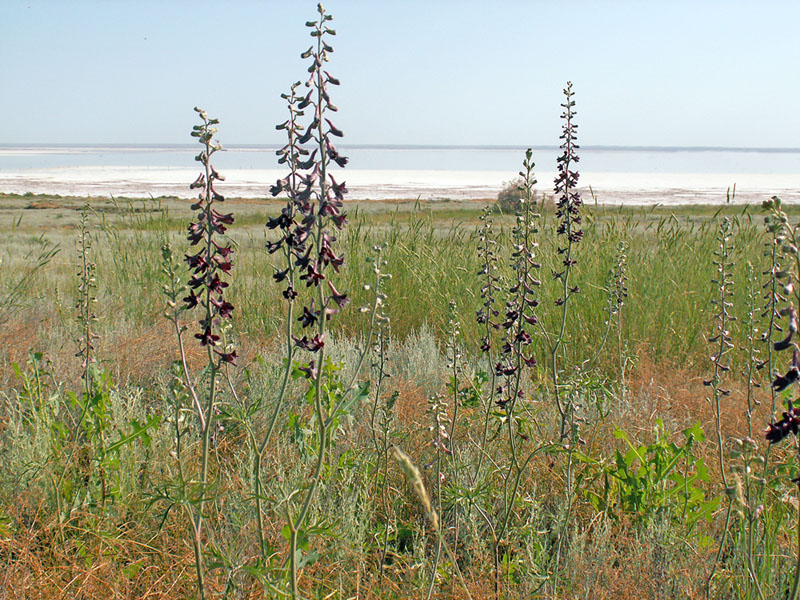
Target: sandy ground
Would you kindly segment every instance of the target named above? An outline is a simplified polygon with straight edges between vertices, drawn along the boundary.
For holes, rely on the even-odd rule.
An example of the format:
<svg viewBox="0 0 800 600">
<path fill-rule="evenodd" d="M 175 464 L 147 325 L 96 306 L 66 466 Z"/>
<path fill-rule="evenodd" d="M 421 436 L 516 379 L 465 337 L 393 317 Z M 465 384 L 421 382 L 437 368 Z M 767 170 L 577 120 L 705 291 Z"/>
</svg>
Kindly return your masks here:
<svg viewBox="0 0 800 600">
<path fill-rule="evenodd" d="M 787 202 L 800 202 L 800 174 L 766 174 L 630 173 L 588 172 L 580 174 L 585 203 L 597 202 L 609 204 L 712 204 L 726 202 L 726 190 L 736 184 L 735 203 L 758 203 L 776 194 Z M 20 171 L 0 171 L 0 192 L 93 196 L 145 197 L 149 195 L 187 197 L 194 196 L 187 185 L 196 178 L 197 170 L 191 168 L 94 167 L 31 169 Z M 337 180 L 346 180 L 350 198 L 360 200 L 382 200 L 404 198 L 469 200 L 494 197 L 505 182 L 513 178 L 515 174 L 497 171 L 449 171 L 349 170 L 337 172 Z M 218 191 L 232 197 L 262 197 L 269 194 L 269 186 L 286 173 L 276 170 L 241 169 L 225 171 L 226 181 L 218 185 Z M 555 173 L 539 173 L 537 189 L 550 195 Z"/>
</svg>

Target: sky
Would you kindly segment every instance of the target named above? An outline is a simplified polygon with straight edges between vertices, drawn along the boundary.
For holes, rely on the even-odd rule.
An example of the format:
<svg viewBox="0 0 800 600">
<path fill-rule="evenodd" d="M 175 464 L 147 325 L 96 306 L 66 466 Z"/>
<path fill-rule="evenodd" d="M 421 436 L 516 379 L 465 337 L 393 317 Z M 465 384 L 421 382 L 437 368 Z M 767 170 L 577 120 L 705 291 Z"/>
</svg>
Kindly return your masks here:
<svg viewBox="0 0 800 600">
<path fill-rule="evenodd" d="M 573 82 L 580 142 L 584 145 L 662 146 L 800 147 L 800 2 L 719 0 L 626 1 L 446 0 L 330 0 L 325 4 L 337 33 L 329 71 L 343 82 L 332 94 L 339 111 L 333 122 L 345 133 L 344 144 L 499 145 L 557 145 L 559 136 L 562 90 L 569 79 Z M 136 0 L 0 0 L 0 143 L 189 144 L 197 104 L 221 120 L 219 138 L 224 145 L 277 143 L 283 140 L 273 125 L 284 120 L 286 109 L 279 95 L 307 74 L 300 54 L 312 43 L 304 22 L 316 18 L 316 2 L 301 0 L 222 1 Z"/>
</svg>

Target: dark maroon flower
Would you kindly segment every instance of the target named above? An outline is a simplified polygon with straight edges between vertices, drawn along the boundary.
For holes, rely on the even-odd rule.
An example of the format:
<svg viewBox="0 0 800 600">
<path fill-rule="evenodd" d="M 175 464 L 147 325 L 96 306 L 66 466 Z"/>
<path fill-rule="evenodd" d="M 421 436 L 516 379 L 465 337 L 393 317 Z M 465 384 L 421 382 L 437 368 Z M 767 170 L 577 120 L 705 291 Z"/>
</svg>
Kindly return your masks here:
<svg viewBox="0 0 800 600">
<path fill-rule="evenodd" d="M 765 437 L 771 444 L 778 443 L 790 434 L 797 435 L 800 424 L 800 409 L 794 407 L 790 400 L 788 406 L 788 410 L 782 414 L 782 419 L 774 424 L 769 424 L 765 432 Z"/>
<path fill-rule="evenodd" d="M 208 285 L 209 290 L 215 293 L 222 294 L 224 289 L 230 285 L 226 282 L 221 280 L 217 274 L 214 275 L 211 281 Z"/>
<path fill-rule="evenodd" d="M 312 379 L 312 380 L 317 378 L 318 372 L 315 367 L 315 363 L 312 359 L 307 365 L 302 365 L 297 369 L 308 379 Z"/>
<path fill-rule="evenodd" d="M 204 249 L 197 253 L 193 255 L 187 254 L 184 260 L 188 264 L 189 268 L 194 269 L 196 273 L 199 273 L 207 270 L 209 266 L 205 258 L 206 250 Z"/>
<path fill-rule="evenodd" d="M 213 306 L 217 309 L 217 313 L 219 317 L 228 319 L 231 318 L 234 307 L 231 303 L 223 299 L 221 294 L 217 299 L 211 298 L 210 301 Z"/>
<path fill-rule="evenodd" d="M 782 391 L 792 384 L 800 379 L 800 370 L 793 365 L 786 374 L 787 375 L 779 376 L 772 382 L 772 387 L 778 392 Z"/>
<path fill-rule="evenodd" d="M 329 279 L 328 284 L 332 295 L 331 297 L 336 304 L 339 308 L 343 308 L 349 303 L 349 299 L 346 293 L 339 293 L 330 280 Z"/>
<path fill-rule="evenodd" d="M 231 255 L 233 251 L 230 245 L 224 246 L 220 246 L 212 240 L 212 244 L 214 245 L 217 250 L 218 254 L 222 256 L 223 258 L 227 258 Z"/>
<path fill-rule="evenodd" d="M 516 343 L 523 345 L 527 345 L 531 343 L 532 339 L 529 334 L 524 331 L 520 331 L 515 338 Z"/>
<path fill-rule="evenodd" d="M 522 318 L 530 325 L 536 325 L 538 322 L 538 318 L 533 314 L 529 315 L 526 315 Z M 528 305 L 534 308 L 538 305 L 538 301 L 534 303 L 531 303 Z"/>
<path fill-rule="evenodd" d="M 307 267 L 306 273 L 300 276 L 300 280 L 305 280 L 307 287 L 315 286 L 319 284 L 319 281 L 325 279 L 324 274 L 317 269 L 317 265 Z"/>
<path fill-rule="evenodd" d="M 205 176 L 202 172 L 197 178 L 189 187 L 191 189 L 201 188 L 205 186 Z"/>
<path fill-rule="evenodd" d="M 236 351 L 234 350 L 228 353 L 225 353 L 214 350 L 215 353 L 220 357 L 221 361 L 236 366 L 236 359 L 238 356 Z"/>
<path fill-rule="evenodd" d="M 190 290 L 189 295 L 182 300 L 186 303 L 186 308 L 189 309 L 193 308 L 198 305 L 199 297 L 195 294 L 194 290 Z"/>
<path fill-rule="evenodd" d="M 195 338 L 199 339 L 202 346 L 210 345 L 215 346 L 217 342 L 221 338 L 217 335 L 212 333 L 211 328 L 207 326 L 202 333 L 195 334 Z"/>
<path fill-rule="evenodd" d="M 232 266 L 232 262 L 229 260 L 227 260 L 219 254 L 216 254 L 213 259 L 215 263 L 217 268 L 224 273 L 229 274 L 231 270 Z"/>
<path fill-rule="evenodd" d="M 222 223 L 229 225 L 234 222 L 234 218 L 232 213 L 223 214 L 213 209 L 211 211 L 212 218 L 212 222 L 216 221 Z"/>
<path fill-rule="evenodd" d="M 293 340 L 298 347 L 311 352 L 316 352 L 324 347 L 324 333 L 322 336 L 318 335 L 313 336 L 310 340 L 304 335 L 303 338 L 299 338 L 292 336 Z"/>
<path fill-rule="evenodd" d="M 298 320 L 304 328 L 310 327 L 315 323 L 317 319 L 317 314 L 313 310 L 313 302 L 311 310 L 305 306 L 303 308 L 303 313 L 298 319 Z"/>
</svg>

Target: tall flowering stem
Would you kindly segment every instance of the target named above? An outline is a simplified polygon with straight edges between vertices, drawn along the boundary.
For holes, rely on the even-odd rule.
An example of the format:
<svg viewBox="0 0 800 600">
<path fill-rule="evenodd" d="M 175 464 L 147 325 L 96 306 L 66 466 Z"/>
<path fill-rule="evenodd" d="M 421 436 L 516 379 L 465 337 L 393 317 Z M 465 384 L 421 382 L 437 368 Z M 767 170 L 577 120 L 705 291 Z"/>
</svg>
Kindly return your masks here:
<svg viewBox="0 0 800 600">
<path fill-rule="evenodd" d="M 540 265 L 536 260 L 535 252 L 538 245 L 533 236 L 538 232 L 536 225 L 539 215 L 533 212 L 532 190 L 536 182 L 533 170 L 532 150 L 528 149 L 521 173 L 523 198 L 521 212 L 517 215 L 515 226 L 512 232 L 513 246 L 511 257 L 511 268 L 514 276 L 508 289 L 502 320 L 499 324 L 503 334 L 504 342 L 500 348 L 494 374 L 502 380 L 496 391 L 497 396 L 496 403 L 508 416 L 508 425 L 513 427 L 515 403 L 525 394 L 521 386 L 523 368 L 536 366 L 536 361 L 531 346 L 533 339 L 531 335 L 532 329 L 538 322 L 535 310 L 539 303 L 536 294 L 540 282 L 536 275 Z M 492 324 L 487 316 L 487 326 Z"/>
<path fill-rule="evenodd" d="M 495 314 L 490 298 L 497 280 L 492 278 L 491 269 L 487 270 L 486 290 L 487 312 L 479 315 L 479 322 L 484 320 L 487 327 L 487 337 L 484 341 L 484 349 L 488 352 L 491 347 L 491 330 L 497 317 L 502 340 L 494 366 L 495 386 L 493 393 L 507 437 L 510 463 L 503 471 L 503 501 L 496 525 L 492 527 L 495 586 L 495 597 L 499 599 L 501 595 L 500 548 L 510 523 L 522 477 L 534 456 L 547 446 L 539 446 L 528 452 L 527 456 L 521 455 L 521 444 L 529 438 L 526 422 L 520 417 L 519 405 L 525 398 L 523 371 L 537 366 L 532 346 L 534 340 L 532 333 L 539 320 L 535 310 L 539 303 L 536 292 L 541 283 L 537 277 L 540 266 L 536 258 L 537 243 L 535 237 L 539 215 L 533 211 L 533 187 L 536 183 L 532 150 L 528 148 L 523 164 L 521 190 L 521 206 L 512 232 L 513 246 L 511 257 L 512 280 L 507 288 L 504 308 L 499 316 Z"/>
<path fill-rule="evenodd" d="M 557 199 L 555 216 L 557 220 L 557 255 L 560 263 L 552 272 L 553 279 L 559 284 L 559 293 L 554 303 L 560 311 L 555 331 L 543 330 L 549 347 L 550 371 L 555 402 L 560 417 L 559 436 L 562 441 L 569 438 L 565 446 L 567 453 L 567 503 L 553 559 L 554 570 L 559 568 L 561 550 L 571 517 L 573 498 L 573 456 L 576 444 L 579 440 L 575 401 L 576 394 L 570 393 L 565 400 L 562 396 L 562 385 L 559 379 L 559 369 L 558 358 L 564 347 L 567 330 L 566 326 L 571 298 L 580 292 L 579 286 L 571 284 L 572 274 L 577 264 L 575 256 L 576 245 L 583 239 L 581 208 L 583 203 L 577 188 L 579 176 L 576 166 L 578 162 L 577 127 L 574 120 L 576 114 L 571 81 L 566 83 L 562 108 L 561 154 L 557 159 L 557 176 L 554 183 L 554 191 Z M 558 579 L 552 581 L 554 598 L 557 592 Z"/>
<path fill-rule="evenodd" d="M 729 219 L 725 218 L 720 223 L 717 235 L 718 247 L 714 252 L 715 258 L 716 278 L 712 281 L 716 296 L 712 298 L 712 303 L 716 310 L 714 314 L 715 323 L 713 333 L 708 340 L 714 349 L 711 359 L 713 367 L 711 379 L 703 383 L 712 388 L 712 401 L 715 413 L 719 463 L 723 484 L 728 488 L 728 481 L 724 461 L 724 451 L 721 428 L 722 411 L 720 405 L 721 398 L 729 396 L 730 390 L 722 387 L 724 375 L 730 370 L 726 355 L 734 348 L 729 329 L 735 318 L 731 313 L 733 294 L 732 267 L 731 257 L 732 247 L 732 227 Z"/>
<path fill-rule="evenodd" d="M 624 388 L 625 383 L 626 369 L 625 360 L 623 357 L 623 309 L 628 296 L 627 279 L 627 260 L 628 244 L 624 240 L 618 243 L 617 252 L 617 258 L 615 266 L 612 272 L 612 281 L 613 279 L 610 312 L 610 316 L 616 316 L 617 324 L 617 344 L 618 366 L 622 384 Z"/>
<path fill-rule="evenodd" d="M 442 454 L 452 456 L 450 435 L 447 430 L 451 422 L 448 413 L 447 403 L 443 395 L 437 394 L 430 398 L 428 412 L 432 419 L 432 424 L 428 429 L 432 434 L 431 444 L 434 448 L 436 457 L 434 462 L 435 468 L 434 475 L 436 483 L 435 510 L 436 514 L 442 515 L 442 481 L 444 477 L 442 469 Z M 426 600 L 430 600 L 432 595 L 441 556 L 443 537 L 441 527 L 436 527 L 437 544 L 426 596 Z"/>
<path fill-rule="evenodd" d="M 493 409 L 498 376 L 494 366 L 494 361 L 497 333 L 501 328 L 499 320 L 501 314 L 498 306 L 498 297 L 502 287 L 498 271 L 497 243 L 493 229 L 493 221 L 491 217 L 491 207 L 486 207 L 480 217 L 478 254 L 481 260 L 482 266 L 478 274 L 481 278 L 482 284 L 480 295 L 482 301 L 481 308 L 476 311 L 476 320 L 482 327 L 481 351 L 485 355 L 488 375 L 488 396 L 486 400 L 483 429 L 479 456 L 474 478 L 478 481 L 482 470 L 488 435 L 490 417 Z"/>
<path fill-rule="evenodd" d="M 64 479 L 71 472 L 75 458 L 79 448 L 79 442 L 94 403 L 96 372 L 95 342 L 99 336 L 95 332 L 94 325 L 98 319 L 94 312 L 96 302 L 96 266 L 92 259 L 92 243 L 89 222 L 91 208 L 88 203 L 83 207 L 78 228 L 77 247 L 78 262 L 77 283 L 77 298 L 75 304 L 75 316 L 80 330 L 77 340 L 78 350 L 75 356 L 81 360 L 81 376 L 84 384 L 83 403 L 71 437 L 71 448 L 69 457 L 54 486 L 59 511 L 61 515 L 61 490 Z M 103 500 L 105 500 L 105 480 L 101 469 L 101 483 Z M 102 433 L 98 436 L 102 451 Z"/>
<path fill-rule="evenodd" d="M 210 119 L 203 110 L 195 108 L 203 123 L 193 127 L 192 136 L 197 138 L 203 149 L 195 158 L 202 166 L 202 171 L 195 181 L 190 185 L 190 189 L 199 189 L 198 200 L 191 207 L 197 211 L 196 220 L 189 225 L 187 238 L 192 248 L 184 257 L 191 274 L 188 284 L 190 294 L 183 299 L 187 310 L 199 310 L 203 317 L 198 321 L 199 329 L 193 336 L 207 352 L 207 363 L 210 371 L 208 392 L 203 410 L 198 416 L 201 424 L 203 441 L 203 454 L 201 468 L 201 480 L 204 486 L 207 478 L 210 439 L 215 411 L 217 374 L 224 363 L 235 364 L 236 352 L 224 339 L 234 307 L 224 296 L 232 266 L 233 249 L 230 243 L 223 235 L 234 220 L 233 215 L 219 212 L 214 205 L 224 202 L 225 198 L 214 189 L 214 182 L 225 180 L 211 165 L 211 156 L 223 147 L 212 138 L 217 132 L 218 119 Z"/>
<path fill-rule="evenodd" d="M 93 381 L 90 371 L 92 366 L 96 363 L 94 342 L 99 337 L 94 331 L 94 323 L 98 320 L 93 310 L 97 300 L 94 291 L 97 287 L 96 276 L 96 265 L 91 259 L 92 244 L 89 229 L 89 218 L 90 208 L 87 203 L 82 209 L 77 242 L 77 247 L 79 264 L 78 281 L 78 298 L 75 305 L 76 311 L 76 317 L 81 330 L 78 342 L 79 348 L 76 355 L 81 361 L 81 370 L 87 398 L 91 397 Z"/>
<path fill-rule="evenodd" d="M 792 226 L 782 207 L 781 200 L 776 196 L 764 203 L 763 207 L 768 213 L 766 220 L 768 232 L 772 235 L 776 249 L 786 262 L 783 269 L 773 271 L 774 280 L 780 282 L 782 287 L 781 296 L 787 300 L 777 312 L 777 316 L 787 319 L 784 338 L 772 343 L 772 349 L 777 352 L 792 350 L 792 360 L 785 374 L 778 373 L 771 386 L 775 392 L 781 392 L 796 385 L 800 380 L 800 359 L 798 359 L 798 346 L 795 336 L 798 330 L 798 318 L 797 307 L 800 303 L 800 226 Z M 799 464 L 800 462 L 800 446 L 797 441 L 800 430 L 800 408 L 795 407 L 790 399 L 786 412 L 782 413 L 781 419 L 769 425 L 765 432 L 766 439 L 772 444 L 778 443 L 790 435 L 794 438 Z M 797 555 L 794 578 L 787 600 L 796 600 L 800 591 L 800 503 L 798 503 L 797 527 Z M 800 488 L 800 477 L 792 479 Z M 777 298 L 777 294 L 770 299 L 774 302 Z"/>
<path fill-rule="evenodd" d="M 377 489 L 380 480 L 381 501 L 386 511 L 381 552 L 379 576 L 379 595 L 383 592 L 384 570 L 390 540 L 389 532 L 391 504 L 389 498 L 389 451 L 391 445 L 389 439 L 394 420 L 393 408 L 400 393 L 396 389 L 386 399 L 385 388 L 392 375 L 388 370 L 388 355 L 391 339 L 390 319 L 385 295 L 379 288 L 380 300 L 375 316 L 376 328 L 372 352 L 371 375 L 373 400 L 370 418 L 370 430 L 376 453 L 376 464 L 373 487 Z M 383 247 L 378 245 L 373 247 L 375 254 L 375 269 L 378 274 L 386 264 L 386 260 L 382 257 Z M 384 274 L 383 279 L 390 278 L 389 274 Z M 381 469 L 383 476 L 381 480 Z"/>
<path fill-rule="evenodd" d="M 325 354 L 328 321 L 349 303 L 348 294 L 338 290 L 330 278 L 344 264 L 344 255 L 336 253 L 336 233 L 348 222 L 342 206 L 347 189 L 344 182 L 338 183 L 331 172 L 332 166 L 345 167 L 349 159 L 340 154 L 332 140 L 344 135 L 327 116 L 339 109 L 331 102 L 330 89 L 340 82 L 325 69 L 333 49 L 328 40 L 336 33 L 329 25 L 332 18 L 319 3 L 317 20 L 305 23 L 315 43 L 300 56 L 309 60 L 309 77 L 304 85 L 309 90 L 303 97 L 297 94 L 298 83 L 285 98 L 289 103 L 290 117 L 278 128 L 286 130 L 289 143 L 279 151 L 279 163 L 289 166 L 289 174 L 272 187 L 272 195 L 287 194 L 288 202 L 281 214 L 267 223 L 267 227 L 278 232 L 279 238 L 268 243 L 267 250 L 271 253 L 283 252 L 285 263 L 272 277 L 279 283 L 286 283 L 282 294 L 288 303 L 287 351 L 291 357 L 299 351 L 310 353 L 309 361 L 298 368 L 310 386 L 316 430 L 317 452 L 315 464 L 307 486 L 297 494 L 297 508 L 287 512 L 289 580 L 291 598 L 298 598 L 298 541 L 301 537 L 323 473 L 331 442 L 331 432 L 356 386 L 355 382 L 369 348 L 382 300 L 381 283 L 387 276 L 380 271 L 380 255 L 375 262 L 375 293 L 373 305 L 365 310 L 371 314 L 367 340 L 349 384 L 332 396 L 331 369 L 326 367 Z M 261 458 L 273 430 L 285 388 L 285 379 L 270 425 L 257 453 L 254 480 L 259 485 Z M 293 306 L 299 295 L 298 288 L 306 288 L 308 301 L 300 307 Z M 306 126 L 301 126 L 298 119 L 308 112 L 312 121 Z M 299 323 L 299 332 L 292 328 Z"/>
<path fill-rule="evenodd" d="M 760 323 L 758 317 L 759 290 L 760 286 L 756 267 L 750 261 L 746 265 L 745 288 L 746 306 L 742 321 L 742 327 L 745 336 L 747 357 L 747 361 L 742 373 L 747 378 L 747 408 L 748 438 L 752 438 L 753 434 L 752 427 L 752 415 L 755 406 L 761 404 L 755 396 L 755 389 L 760 387 L 757 372 L 765 363 L 760 357 L 759 338 L 759 329 Z"/>
<path fill-rule="evenodd" d="M 767 359 L 759 366 L 762 368 L 766 367 L 771 377 L 775 364 L 773 341 L 774 335 L 783 333 L 783 329 L 780 323 L 781 317 L 780 311 L 787 301 L 782 280 L 786 279 L 787 275 L 782 266 L 782 242 L 791 231 L 785 231 L 784 226 L 788 223 L 788 219 L 780 208 L 780 202 L 779 198 L 773 198 L 772 202 L 765 204 L 771 212 L 765 219 L 767 232 L 769 237 L 765 245 L 764 254 L 768 262 L 768 268 L 762 273 L 765 277 L 762 289 L 763 310 L 760 316 L 768 321 L 761 339 L 766 346 Z M 776 391 L 774 385 L 771 389 L 771 417 L 774 421 L 776 414 Z"/>
<path fill-rule="evenodd" d="M 197 139 L 202 148 L 195 160 L 201 164 L 201 172 L 189 188 L 199 190 L 197 200 L 191 207 L 196 213 L 195 220 L 188 225 L 187 238 L 191 248 L 184 258 L 190 272 L 187 296 L 183 298 L 183 311 L 201 313 L 194 337 L 207 352 L 207 388 L 201 392 L 188 367 L 183 339 L 184 328 L 178 324 L 178 312 L 174 309 L 169 316 L 175 326 L 181 352 L 184 384 L 189 391 L 199 426 L 202 443 L 200 461 L 199 494 L 191 519 L 199 595 L 202 600 L 206 595 L 203 550 L 203 527 L 209 475 L 209 457 L 217 405 L 219 375 L 224 365 L 234 365 L 237 357 L 236 350 L 226 341 L 234 306 L 224 297 L 232 267 L 233 247 L 224 235 L 234 219 L 232 214 L 219 212 L 216 207 L 226 199 L 215 189 L 215 182 L 225 180 L 212 165 L 211 158 L 222 146 L 213 138 L 217 132 L 218 119 L 210 119 L 202 109 L 194 108 L 201 120 L 201 124 L 194 126 L 191 135 Z"/>
<path fill-rule="evenodd" d="M 723 484 L 728 500 L 728 509 L 718 552 L 708 580 L 709 587 L 713 578 L 725 546 L 732 514 L 734 489 L 729 486 L 725 462 L 725 452 L 722 434 L 721 422 L 722 418 L 721 399 L 730 395 L 730 390 L 723 386 L 725 376 L 730 370 L 727 356 L 734 347 L 729 329 L 735 318 L 731 312 L 733 296 L 732 264 L 733 237 L 732 226 L 728 218 L 724 218 L 719 224 L 717 235 L 718 246 L 714 253 L 715 279 L 712 280 L 715 295 L 711 301 L 715 309 L 714 318 L 714 328 L 708 340 L 713 349 L 711 357 L 712 365 L 712 377 L 703 383 L 712 389 L 711 401 L 714 409 L 718 450 L 718 460 Z"/>
<path fill-rule="evenodd" d="M 326 40 L 336 32 L 326 25 L 332 18 L 319 3 L 318 8 L 318 20 L 306 23 L 317 42 L 300 56 L 312 60 L 309 69 L 310 77 L 306 82 L 309 92 L 297 107 L 302 110 L 311 106 L 313 119 L 307 130 L 298 140 L 301 145 L 314 140 L 316 146 L 306 165 L 311 168 L 301 179 L 302 190 L 297 195 L 300 224 L 299 234 L 305 242 L 303 254 L 294 260 L 299 273 L 298 279 L 316 290 L 316 298 L 302 308 L 302 314 L 298 319 L 303 329 L 315 332 L 301 337 L 292 336 L 296 346 L 316 355 L 303 370 L 314 391 L 314 409 L 317 426 L 317 458 L 310 484 L 306 491 L 299 511 L 288 523 L 290 533 L 289 550 L 291 598 L 298 597 L 297 543 L 323 472 L 324 463 L 327 452 L 328 431 L 325 424 L 327 417 L 322 396 L 323 388 L 326 323 L 348 300 L 346 294 L 340 294 L 329 281 L 329 294 L 323 284 L 329 266 L 338 272 L 345 258 L 335 255 L 332 244 L 337 240 L 329 231 L 330 222 L 340 229 L 347 221 L 341 210 L 345 184 L 338 185 L 328 172 L 330 161 L 336 159 L 341 167 L 348 161 L 339 155 L 329 140 L 329 135 L 342 136 L 341 132 L 324 117 L 332 106 L 327 85 L 338 85 L 339 81 L 329 75 L 323 68 L 333 50 Z"/>
<path fill-rule="evenodd" d="M 379 405 L 385 384 L 392 374 L 388 372 L 388 355 L 391 336 L 390 319 L 388 315 L 385 295 L 381 292 L 382 298 L 376 315 L 377 329 L 374 339 L 371 368 L 372 375 L 371 379 L 374 383 L 373 402 L 370 418 L 370 429 L 376 452 L 380 457 L 382 450 L 378 438 L 378 430 L 376 423 Z M 386 260 L 382 258 L 383 246 L 374 246 L 376 266 L 379 270 L 386 265 Z M 387 447 L 383 443 L 383 452 Z"/>
<path fill-rule="evenodd" d="M 295 351 L 294 325 L 295 321 L 295 302 L 298 295 L 296 288 L 298 261 L 302 260 L 306 251 L 309 233 L 306 226 L 298 222 L 297 215 L 309 209 L 310 189 L 300 170 L 310 167 L 308 160 L 309 151 L 298 142 L 305 129 L 299 120 L 305 114 L 298 106 L 302 99 L 297 93 L 300 82 L 292 84 L 290 93 L 281 95 L 288 107 L 288 119 L 276 126 L 277 130 L 285 131 L 288 143 L 276 152 L 279 164 L 288 166 L 289 173 L 270 188 L 270 193 L 274 196 L 285 194 L 288 199 L 279 216 L 269 218 L 266 224 L 267 230 L 278 232 L 278 238 L 267 242 L 266 247 L 268 254 L 282 254 L 283 261 L 280 268 L 275 268 L 272 279 L 283 287 L 282 296 L 286 303 L 286 318 L 285 333 L 286 355 L 280 386 L 266 432 L 260 442 L 253 438 L 253 495 L 256 507 L 258 536 L 263 559 L 268 555 L 264 533 L 264 517 L 262 505 L 261 474 L 265 451 L 273 433 L 284 401 Z"/>
<path fill-rule="evenodd" d="M 549 340 L 550 346 L 551 372 L 556 403 L 561 419 L 560 435 L 562 439 L 566 436 L 570 410 L 562 402 L 558 377 L 558 354 L 562 347 L 565 336 L 569 302 L 572 296 L 580 291 L 579 287 L 570 283 L 571 276 L 577 261 L 574 255 L 575 246 L 583 239 L 581 211 L 582 201 L 577 188 L 579 174 L 575 166 L 578 161 L 577 126 L 574 122 L 575 113 L 572 86 L 571 82 L 567 82 L 567 86 L 563 91 L 565 98 L 562 115 L 563 123 L 562 132 L 560 136 L 562 153 L 557 160 L 557 175 L 554 188 L 555 194 L 558 198 L 556 209 L 556 218 L 560 221 L 557 228 L 558 242 L 557 252 L 561 259 L 561 270 L 554 270 L 552 274 L 554 279 L 560 282 L 561 292 L 555 302 L 561 312 L 558 330 Z"/>
</svg>

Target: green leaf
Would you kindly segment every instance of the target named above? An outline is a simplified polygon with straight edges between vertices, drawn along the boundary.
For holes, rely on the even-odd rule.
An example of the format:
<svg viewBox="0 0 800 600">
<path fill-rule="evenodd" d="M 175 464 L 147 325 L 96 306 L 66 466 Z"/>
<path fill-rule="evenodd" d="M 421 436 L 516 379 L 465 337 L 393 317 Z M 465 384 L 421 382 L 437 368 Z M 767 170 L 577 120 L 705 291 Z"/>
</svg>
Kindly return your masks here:
<svg viewBox="0 0 800 600">
<path fill-rule="evenodd" d="M 130 422 L 131 430 L 126 434 L 121 433 L 119 439 L 106 448 L 106 453 L 118 452 L 121 448 L 130 444 L 135 440 L 141 438 L 144 445 L 149 446 L 151 439 L 148 433 L 148 430 L 158 427 L 161 421 L 160 415 L 154 415 L 149 418 L 146 423 L 142 424 L 135 419 Z"/>
</svg>

